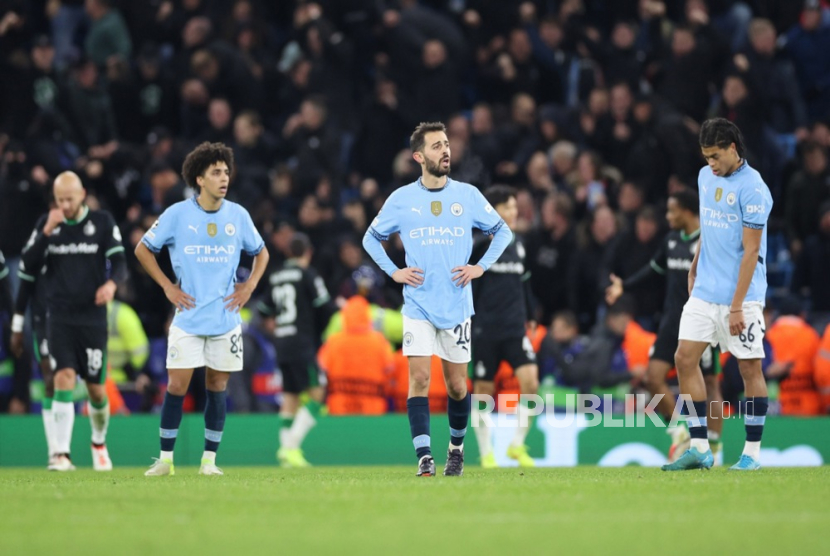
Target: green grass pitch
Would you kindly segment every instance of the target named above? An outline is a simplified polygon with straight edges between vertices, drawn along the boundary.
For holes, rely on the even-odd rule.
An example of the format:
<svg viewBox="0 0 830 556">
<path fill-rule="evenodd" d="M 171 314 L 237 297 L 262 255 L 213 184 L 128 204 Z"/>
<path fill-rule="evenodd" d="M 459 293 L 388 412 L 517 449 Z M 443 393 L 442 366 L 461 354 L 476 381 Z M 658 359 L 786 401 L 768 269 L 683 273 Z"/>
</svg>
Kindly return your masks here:
<svg viewBox="0 0 830 556">
<path fill-rule="evenodd" d="M 502 469 L 487 471 L 468 465 L 462 478 L 416 478 L 412 467 L 313 468 L 304 470 L 228 467 L 224 477 L 200 477 L 194 468 L 177 468 L 175 477 L 145 478 L 139 468 L 122 468 L 103 475 L 86 469 L 60 475 L 37 469 L 0 469 L 0 553 L 6 555 L 55 554 L 110 555 L 133 554 L 220 554 L 225 556 L 255 554 L 552 554 L 559 550 L 569 554 L 689 554 L 716 553 L 771 554 L 827 553 L 830 518 L 830 468 L 768 468 L 752 473 L 728 472 L 725 468 L 668 474 L 653 468 Z"/>
</svg>

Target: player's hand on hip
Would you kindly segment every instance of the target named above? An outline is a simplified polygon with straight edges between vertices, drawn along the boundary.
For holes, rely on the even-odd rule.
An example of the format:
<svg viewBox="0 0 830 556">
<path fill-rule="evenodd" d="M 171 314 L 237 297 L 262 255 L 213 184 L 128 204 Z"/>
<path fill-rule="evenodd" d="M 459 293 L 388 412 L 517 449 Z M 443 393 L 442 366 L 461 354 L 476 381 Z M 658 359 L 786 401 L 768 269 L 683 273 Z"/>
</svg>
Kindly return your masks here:
<svg viewBox="0 0 830 556">
<path fill-rule="evenodd" d="M 742 309 L 730 309 L 729 320 L 729 327 L 731 335 L 736 336 L 740 334 L 746 328 L 746 324 L 744 318 L 744 314 Z"/>
<path fill-rule="evenodd" d="M 248 302 L 252 295 L 253 289 L 249 282 L 236 283 L 234 287 L 235 291 L 231 295 L 224 298 L 224 301 L 228 303 L 225 306 L 226 309 L 233 312 L 239 312 L 244 305 Z"/>
<path fill-rule="evenodd" d="M 115 281 L 109 280 L 96 290 L 95 304 L 98 306 L 106 305 L 108 302 L 113 300 L 116 289 Z"/>
<path fill-rule="evenodd" d="M 14 357 L 19 359 L 23 353 L 23 332 L 12 332 L 10 340 L 10 350 Z"/>
<path fill-rule="evenodd" d="M 417 287 L 423 284 L 424 278 L 424 272 L 422 269 L 415 267 L 407 267 L 409 268 L 400 269 L 394 272 L 391 277 L 396 283 L 405 284 L 413 287 Z"/>
<path fill-rule="evenodd" d="M 612 273 L 610 276 L 611 284 L 606 288 L 605 293 L 605 298 L 606 302 L 609 306 L 614 304 L 617 300 L 623 293 L 623 288 L 622 281 L 619 277 Z"/>
<path fill-rule="evenodd" d="M 477 265 L 469 265 L 459 266 L 452 269 L 453 276 L 453 280 L 458 287 L 463 287 L 469 284 L 474 279 L 481 277 L 485 270 L 480 266 L 476 264 Z"/>
<path fill-rule="evenodd" d="M 179 310 L 184 311 L 195 307 L 195 299 L 191 296 L 181 290 L 180 285 L 172 284 L 165 289 L 164 292 L 169 301 Z"/>
</svg>

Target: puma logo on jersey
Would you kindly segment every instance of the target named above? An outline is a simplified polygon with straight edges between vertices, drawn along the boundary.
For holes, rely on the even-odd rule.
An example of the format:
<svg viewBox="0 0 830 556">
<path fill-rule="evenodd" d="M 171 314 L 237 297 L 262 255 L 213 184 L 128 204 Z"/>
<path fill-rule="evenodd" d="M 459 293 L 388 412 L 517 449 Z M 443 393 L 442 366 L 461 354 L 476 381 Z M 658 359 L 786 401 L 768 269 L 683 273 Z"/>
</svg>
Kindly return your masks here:
<svg viewBox="0 0 830 556">
<path fill-rule="evenodd" d="M 422 207 L 417 208 L 412 207 L 411 210 L 414 212 L 418 213 L 420 217 L 421 213 Z"/>
<path fill-rule="evenodd" d="M 194 233 L 198 233 L 198 226 L 196 226 L 188 225 L 188 228 L 194 231 Z"/>
</svg>

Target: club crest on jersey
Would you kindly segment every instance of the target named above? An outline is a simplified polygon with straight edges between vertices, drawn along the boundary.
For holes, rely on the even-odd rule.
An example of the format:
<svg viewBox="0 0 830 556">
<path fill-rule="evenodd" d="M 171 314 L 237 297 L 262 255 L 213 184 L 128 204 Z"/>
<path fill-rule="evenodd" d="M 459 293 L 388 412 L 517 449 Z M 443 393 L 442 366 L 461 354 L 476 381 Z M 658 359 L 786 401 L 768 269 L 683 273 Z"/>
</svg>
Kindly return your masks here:
<svg viewBox="0 0 830 556">
<path fill-rule="evenodd" d="M 715 201 L 718 202 L 721 200 L 723 192 L 723 189 L 719 187 L 716 189 L 715 196 Z"/>
<path fill-rule="evenodd" d="M 460 203 L 453 203 L 451 206 L 451 213 L 455 216 L 460 216 L 463 212 L 463 208 Z"/>
<path fill-rule="evenodd" d="M 209 236 L 214 238 L 217 234 L 217 227 L 216 223 L 208 223 L 207 226 L 207 231 Z"/>
<path fill-rule="evenodd" d="M 96 229 L 94 225 L 91 220 L 86 223 L 86 224 L 83 229 L 85 235 L 87 236 L 91 236 L 95 234 Z"/>
<path fill-rule="evenodd" d="M 224 228 L 226 235 L 231 236 L 235 235 L 235 228 L 233 224 L 231 223 L 227 223 Z"/>
<path fill-rule="evenodd" d="M 729 206 L 733 206 L 736 201 L 736 196 L 734 192 L 730 192 L 727 196 L 726 201 Z"/>
<path fill-rule="evenodd" d="M 403 338 L 403 345 L 407 347 L 411 346 L 413 344 L 414 338 L 412 333 L 410 332 L 406 332 Z"/>
<path fill-rule="evenodd" d="M 436 216 L 439 216 L 442 212 L 442 205 L 441 201 L 432 201 L 431 204 L 431 213 Z"/>
</svg>

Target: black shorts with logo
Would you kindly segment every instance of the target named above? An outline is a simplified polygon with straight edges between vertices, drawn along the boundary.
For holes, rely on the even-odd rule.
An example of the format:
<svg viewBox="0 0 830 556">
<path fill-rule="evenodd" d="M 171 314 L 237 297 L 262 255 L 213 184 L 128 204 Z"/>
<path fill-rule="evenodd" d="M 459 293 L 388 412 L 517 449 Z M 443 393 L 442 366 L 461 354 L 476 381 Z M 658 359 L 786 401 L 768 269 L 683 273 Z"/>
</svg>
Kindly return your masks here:
<svg viewBox="0 0 830 556">
<path fill-rule="evenodd" d="M 674 366 L 675 353 L 678 347 L 679 326 L 680 318 L 680 314 L 667 314 L 661 320 L 658 330 L 657 335 L 650 354 L 650 359 L 662 361 Z M 703 355 L 701 359 L 700 366 L 704 376 L 716 375 L 720 373 L 719 350 L 715 347 L 709 347 Z"/>
<path fill-rule="evenodd" d="M 485 335 L 473 337 L 472 344 L 473 348 L 472 367 L 472 380 L 493 381 L 501 361 L 506 361 L 514 370 L 524 365 L 536 363 L 536 356 L 530 339 L 526 336 L 494 339 Z"/>
<path fill-rule="evenodd" d="M 312 353 L 302 357 L 293 357 L 289 360 L 280 360 L 279 365 L 283 379 L 283 391 L 292 394 L 299 394 L 307 390 L 312 387 L 321 386 L 325 386 L 326 382 L 325 375 L 318 365 L 315 357 Z"/>
<path fill-rule="evenodd" d="M 53 367 L 55 371 L 67 368 L 71 368 L 88 382 L 95 384 L 103 384 L 106 378 L 107 370 L 107 350 L 108 330 L 105 322 L 100 325 L 86 325 L 55 322 L 50 319 L 47 328 L 49 353 L 54 362 Z"/>
</svg>

